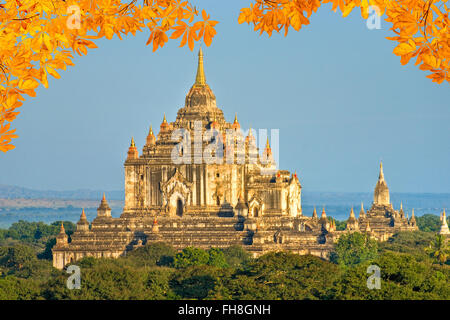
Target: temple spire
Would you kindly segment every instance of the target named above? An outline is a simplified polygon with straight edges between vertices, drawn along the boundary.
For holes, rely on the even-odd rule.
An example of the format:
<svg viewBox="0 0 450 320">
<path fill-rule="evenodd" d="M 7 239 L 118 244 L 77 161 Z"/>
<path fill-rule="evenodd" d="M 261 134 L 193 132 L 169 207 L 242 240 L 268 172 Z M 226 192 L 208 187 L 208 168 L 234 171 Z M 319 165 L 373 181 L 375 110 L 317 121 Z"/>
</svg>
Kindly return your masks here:
<svg viewBox="0 0 450 320">
<path fill-rule="evenodd" d="M 240 125 L 237 118 L 237 113 L 235 113 L 235 116 L 234 121 L 232 125 L 232 128 L 236 130 L 240 128 Z"/>
<path fill-rule="evenodd" d="M 136 159 L 139 157 L 137 149 L 135 145 L 134 139 L 132 136 L 130 146 L 128 150 L 127 160 Z"/>
<path fill-rule="evenodd" d="M 84 208 L 82 208 L 82 212 L 80 218 L 80 220 L 87 220 L 87 218 L 85 214 Z"/>
<path fill-rule="evenodd" d="M 352 206 L 350 213 L 350 218 L 356 219 L 355 218 L 355 217 L 353 208 Z"/>
<path fill-rule="evenodd" d="M 445 209 L 444 209 L 441 216 L 441 225 L 439 233 L 441 235 L 450 235 L 450 231 L 448 226 L 446 218 L 446 214 Z"/>
<path fill-rule="evenodd" d="M 204 72 L 203 57 L 203 53 L 201 47 L 200 47 L 198 55 L 198 66 L 196 78 L 195 83 L 194 85 L 197 87 L 201 87 L 206 85 L 206 81 Z"/>
<path fill-rule="evenodd" d="M 380 167 L 379 178 L 376 185 L 374 192 L 374 205 L 383 206 L 390 206 L 392 207 L 390 203 L 390 199 L 389 190 L 386 182 L 384 177 L 383 166 L 382 161 L 380 161 Z"/>
<path fill-rule="evenodd" d="M 152 125 L 150 125 L 149 133 L 148 134 L 146 140 L 146 144 L 147 146 L 154 145 L 156 143 L 156 139 L 153 132 Z"/>
<path fill-rule="evenodd" d="M 384 177 L 383 168 L 382 161 L 380 161 L 380 168 L 379 179 L 380 181 L 384 181 Z"/>
</svg>

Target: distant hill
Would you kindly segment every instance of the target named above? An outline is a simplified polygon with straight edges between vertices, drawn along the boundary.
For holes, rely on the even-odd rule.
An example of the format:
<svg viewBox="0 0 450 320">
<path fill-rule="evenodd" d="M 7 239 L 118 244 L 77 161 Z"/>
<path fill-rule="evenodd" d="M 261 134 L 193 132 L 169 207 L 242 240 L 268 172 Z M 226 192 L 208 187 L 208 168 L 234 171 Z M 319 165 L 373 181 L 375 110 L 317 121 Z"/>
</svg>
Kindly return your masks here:
<svg viewBox="0 0 450 320">
<path fill-rule="evenodd" d="M 84 189 L 64 191 L 44 190 L 38 190 L 8 185 L 0 185 L 0 198 L 5 199 L 58 199 L 73 200 L 77 199 L 90 200 L 100 200 L 104 191 Z M 105 193 L 107 198 L 111 200 L 124 200 L 124 193 L 123 189 L 118 191 L 106 191 Z"/>
</svg>

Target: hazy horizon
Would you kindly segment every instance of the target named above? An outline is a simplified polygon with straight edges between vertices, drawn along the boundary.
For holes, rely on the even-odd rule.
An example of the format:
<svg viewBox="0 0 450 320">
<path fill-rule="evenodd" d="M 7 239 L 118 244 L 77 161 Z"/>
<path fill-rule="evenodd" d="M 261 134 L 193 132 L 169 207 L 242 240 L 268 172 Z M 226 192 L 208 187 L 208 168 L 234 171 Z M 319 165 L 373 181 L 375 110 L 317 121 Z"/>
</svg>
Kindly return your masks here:
<svg viewBox="0 0 450 320">
<path fill-rule="evenodd" d="M 53 189 L 49 189 L 35 188 L 18 185 L 15 185 L 0 183 L 0 187 L 6 186 L 7 187 L 14 187 L 27 189 L 35 191 L 39 191 L 50 192 L 54 191 L 59 192 L 65 192 L 84 191 L 105 193 L 114 192 L 125 192 L 124 189 L 108 189 L 84 188 L 73 188 Z M 311 193 L 337 193 L 335 194 L 343 193 L 347 194 L 349 193 L 356 194 L 360 193 L 361 194 L 366 194 L 368 193 L 373 194 L 373 190 L 365 191 L 348 190 L 346 191 L 322 190 L 302 190 L 302 193 L 306 192 Z M 450 195 L 450 192 L 390 192 L 390 194 L 419 194 L 424 195 L 428 194 L 439 195 Z M 2 195 L 0 191 L 0 199 Z"/>
</svg>

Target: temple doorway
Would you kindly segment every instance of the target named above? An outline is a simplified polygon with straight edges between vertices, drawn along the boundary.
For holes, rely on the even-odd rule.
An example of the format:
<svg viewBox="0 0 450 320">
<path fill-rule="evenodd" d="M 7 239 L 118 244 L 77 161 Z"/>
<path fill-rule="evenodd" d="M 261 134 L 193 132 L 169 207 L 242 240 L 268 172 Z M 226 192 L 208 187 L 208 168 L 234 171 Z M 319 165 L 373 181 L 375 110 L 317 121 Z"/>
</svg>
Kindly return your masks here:
<svg viewBox="0 0 450 320">
<path fill-rule="evenodd" d="M 253 210 L 253 217 L 258 217 L 259 212 L 258 208 L 255 207 Z"/>
<path fill-rule="evenodd" d="M 183 202 L 179 197 L 176 203 L 176 214 L 181 217 L 183 214 Z"/>
</svg>

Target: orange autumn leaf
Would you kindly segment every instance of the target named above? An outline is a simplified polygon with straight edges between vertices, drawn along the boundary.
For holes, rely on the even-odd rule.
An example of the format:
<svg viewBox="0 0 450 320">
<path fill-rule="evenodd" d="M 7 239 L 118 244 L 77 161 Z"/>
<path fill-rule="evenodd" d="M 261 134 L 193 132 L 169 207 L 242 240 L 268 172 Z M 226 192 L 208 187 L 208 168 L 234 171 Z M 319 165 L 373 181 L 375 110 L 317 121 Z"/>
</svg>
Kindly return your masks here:
<svg viewBox="0 0 450 320">
<path fill-rule="evenodd" d="M 400 43 L 393 51 L 394 54 L 400 56 L 402 56 L 411 52 L 415 50 L 416 48 L 415 44 L 407 43 Z"/>
<path fill-rule="evenodd" d="M 19 88 L 22 89 L 34 89 L 38 87 L 39 85 L 40 84 L 36 81 L 32 79 L 28 79 L 19 84 Z M 0 132 L 1 134 L 1 130 Z"/>
</svg>

